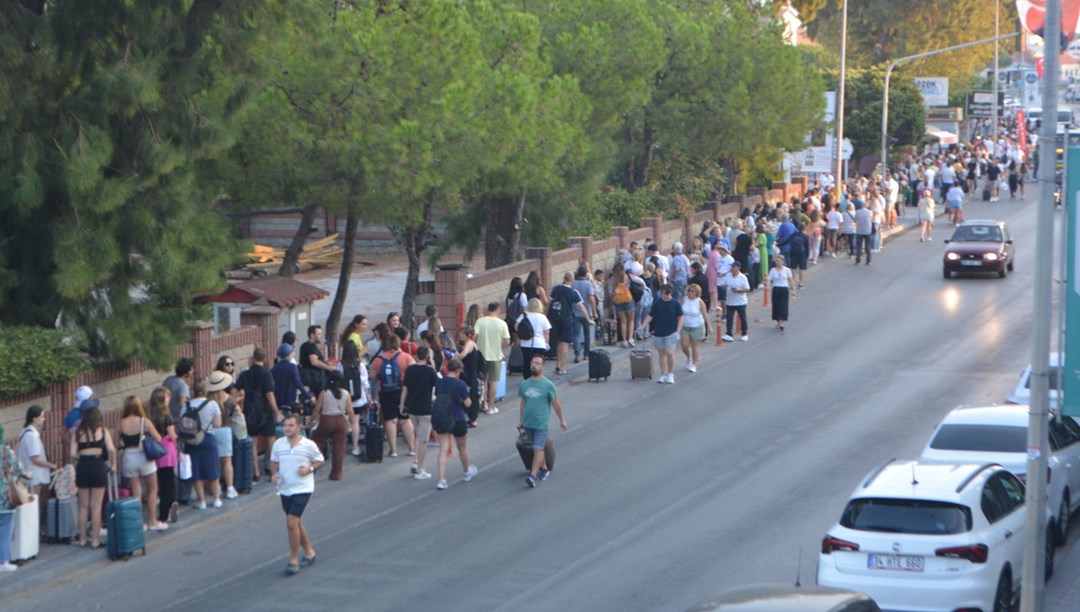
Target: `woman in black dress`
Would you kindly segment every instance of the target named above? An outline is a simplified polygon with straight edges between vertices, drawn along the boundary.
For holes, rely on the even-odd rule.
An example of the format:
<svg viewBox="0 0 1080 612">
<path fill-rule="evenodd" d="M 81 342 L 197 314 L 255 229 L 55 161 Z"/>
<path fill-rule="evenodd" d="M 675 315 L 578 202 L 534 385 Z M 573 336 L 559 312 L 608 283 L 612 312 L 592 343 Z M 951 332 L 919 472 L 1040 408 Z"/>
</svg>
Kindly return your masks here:
<svg viewBox="0 0 1080 612">
<path fill-rule="evenodd" d="M 481 354 L 475 342 L 475 331 L 471 326 L 463 325 L 459 335 L 459 353 L 458 357 L 462 362 L 464 367 L 461 378 L 469 387 L 471 403 L 467 410 L 468 422 L 470 427 L 475 427 L 480 409 L 479 366 L 482 359 Z M 490 415 L 498 413 L 497 407 L 491 406 L 485 406 L 484 413 Z"/>
</svg>

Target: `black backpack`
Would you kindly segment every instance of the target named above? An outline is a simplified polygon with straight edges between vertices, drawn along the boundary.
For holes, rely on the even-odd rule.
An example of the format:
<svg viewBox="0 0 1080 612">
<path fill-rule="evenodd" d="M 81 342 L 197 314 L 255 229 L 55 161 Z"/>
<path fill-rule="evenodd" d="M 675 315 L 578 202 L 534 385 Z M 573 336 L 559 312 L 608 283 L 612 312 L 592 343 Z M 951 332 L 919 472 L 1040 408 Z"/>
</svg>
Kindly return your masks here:
<svg viewBox="0 0 1080 612">
<path fill-rule="evenodd" d="M 444 388 L 436 396 L 432 406 L 431 421 L 432 428 L 438 432 L 447 432 L 452 431 L 455 421 L 453 411 L 453 401 L 452 393 Z"/>
<path fill-rule="evenodd" d="M 528 313 L 523 313 L 521 320 L 517 324 L 516 330 L 519 338 L 522 342 L 532 340 L 535 334 L 534 326 L 528 316 Z"/>
<path fill-rule="evenodd" d="M 210 401 L 207 397 L 197 408 L 193 408 L 190 399 L 185 406 L 185 410 L 178 420 L 176 428 L 178 438 L 186 445 L 197 446 L 201 444 L 204 440 L 207 432 L 203 428 L 198 412 Z"/>
<path fill-rule="evenodd" d="M 506 321 L 512 325 L 524 312 L 524 308 L 522 307 L 520 301 L 521 295 L 520 293 L 508 300 L 507 306 Z"/>
</svg>

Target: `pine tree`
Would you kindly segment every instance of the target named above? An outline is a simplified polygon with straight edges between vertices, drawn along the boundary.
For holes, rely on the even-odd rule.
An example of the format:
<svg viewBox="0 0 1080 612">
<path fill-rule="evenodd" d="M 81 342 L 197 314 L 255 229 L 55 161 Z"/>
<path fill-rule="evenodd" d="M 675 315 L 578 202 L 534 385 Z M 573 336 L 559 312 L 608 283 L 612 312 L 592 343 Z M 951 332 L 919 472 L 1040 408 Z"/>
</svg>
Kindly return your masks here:
<svg viewBox="0 0 1080 612">
<path fill-rule="evenodd" d="M 11 2 L 0 4 L 0 111 L 0 219 L 0 321 L 12 324 L 78 326 L 85 331 L 92 355 L 122 360 L 137 357 L 161 367 L 172 361 L 173 349 L 189 335 L 184 325 L 194 317 L 193 296 L 223 288 L 220 273 L 237 251 L 224 219 L 212 207 L 214 196 L 200 179 L 200 165 L 214 159 L 231 144 L 234 122 L 248 96 L 251 71 L 248 50 L 259 34 L 259 24 L 272 20 L 272 3 L 254 0 L 196 0 L 188 2 L 83 0 L 45 4 Z"/>
</svg>

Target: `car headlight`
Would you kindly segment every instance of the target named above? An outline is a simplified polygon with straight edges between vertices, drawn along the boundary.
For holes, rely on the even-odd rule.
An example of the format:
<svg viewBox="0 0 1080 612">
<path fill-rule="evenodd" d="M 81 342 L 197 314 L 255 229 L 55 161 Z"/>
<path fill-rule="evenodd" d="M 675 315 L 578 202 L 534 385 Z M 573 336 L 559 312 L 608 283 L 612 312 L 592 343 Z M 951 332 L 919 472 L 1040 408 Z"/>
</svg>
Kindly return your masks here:
<svg viewBox="0 0 1080 612">
<path fill-rule="evenodd" d="M 950 252 L 945 255 L 946 259 L 951 261 L 955 261 L 960 259 L 960 256 L 956 253 Z"/>
<path fill-rule="evenodd" d="M 994 253 L 990 252 L 992 253 L 985 253 L 983 256 L 984 259 L 990 261 L 996 261 L 999 257 L 998 253 Z"/>
</svg>

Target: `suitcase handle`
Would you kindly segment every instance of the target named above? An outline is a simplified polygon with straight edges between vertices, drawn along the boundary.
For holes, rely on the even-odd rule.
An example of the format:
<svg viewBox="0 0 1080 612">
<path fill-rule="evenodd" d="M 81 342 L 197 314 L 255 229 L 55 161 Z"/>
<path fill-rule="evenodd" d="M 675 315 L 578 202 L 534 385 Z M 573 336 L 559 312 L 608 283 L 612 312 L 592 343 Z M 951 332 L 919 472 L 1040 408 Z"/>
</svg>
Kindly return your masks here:
<svg viewBox="0 0 1080 612">
<path fill-rule="evenodd" d="M 114 471 L 110 470 L 108 473 L 107 482 L 108 492 L 111 496 L 111 500 L 116 501 L 119 496 L 119 489 L 118 476 Z"/>
</svg>

